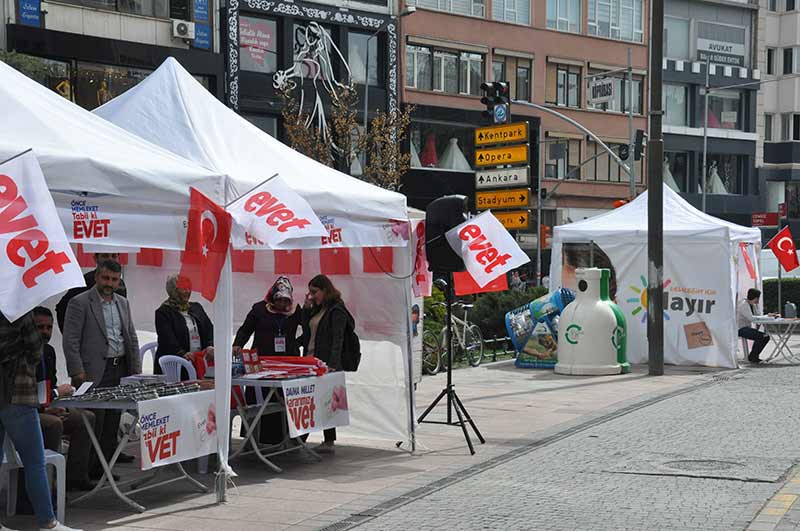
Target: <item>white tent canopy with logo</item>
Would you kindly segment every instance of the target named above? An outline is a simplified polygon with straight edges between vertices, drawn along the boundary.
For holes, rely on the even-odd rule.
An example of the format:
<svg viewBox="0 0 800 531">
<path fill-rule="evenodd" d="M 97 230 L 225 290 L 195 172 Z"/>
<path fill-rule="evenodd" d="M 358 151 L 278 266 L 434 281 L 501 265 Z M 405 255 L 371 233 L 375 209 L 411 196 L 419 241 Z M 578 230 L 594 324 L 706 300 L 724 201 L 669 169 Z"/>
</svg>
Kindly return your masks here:
<svg viewBox="0 0 800 531">
<path fill-rule="evenodd" d="M 736 368 L 736 303 L 748 288 L 761 286 L 758 259 L 761 243 L 761 230 L 740 226 L 714 217 L 697 210 L 665 184 L 664 192 L 664 360 L 669 364 Z M 551 287 L 575 288 L 574 269 L 578 267 L 608 267 L 612 269 L 612 293 L 626 317 L 628 338 L 628 360 L 634 363 L 646 363 L 648 354 L 646 333 L 647 313 L 647 194 L 643 193 L 629 204 L 604 214 L 578 222 L 554 228 L 550 273 Z"/>
<path fill-rule="evenodd" d="M 302 249 L 302 268 L 287 274 L 295 286 L 295 301 L 302 302 L 308 281 L 332 261 L 340 261 L 343 268 L 332 279 L 355 318 L 364 356 L 358 371 L 347 375 L 352 422 L 346 433 L 374 439 L 409 440 L 413 429 L 413 388 L 410 365 L 410 313 L 409 278 L 411 267 L 408 216 L 405 197 L 351 177 L 304 156 L 265 133 L 221 103 L 200 84 L 173 58 L 168 59 L 140 84 L 95 110 L 96 114 L 141 137 L 175 153 L 230 176 L 237 195 L 246 192 L 275 173 L 306 200 L 329 229 L 332 237 L 284 241 L 281 248 Z M 281 269 L 272 251 L 258 251 L 251 269 L 237 272 L 234 264 L 234 324 L 241 324 L 252 304 L 262 298 Z M 162 284 L 152 277 L 160 273 L 141 268 L 131 274 L 141 275 L 144 285 L 153 286 L 147 297 L 152 305 L 164 299 Z M 393 266 L 385 273 L 375 262 Z M 374 260 L 376 253 L 383 255 L 383 260 Z"/>
</svg>

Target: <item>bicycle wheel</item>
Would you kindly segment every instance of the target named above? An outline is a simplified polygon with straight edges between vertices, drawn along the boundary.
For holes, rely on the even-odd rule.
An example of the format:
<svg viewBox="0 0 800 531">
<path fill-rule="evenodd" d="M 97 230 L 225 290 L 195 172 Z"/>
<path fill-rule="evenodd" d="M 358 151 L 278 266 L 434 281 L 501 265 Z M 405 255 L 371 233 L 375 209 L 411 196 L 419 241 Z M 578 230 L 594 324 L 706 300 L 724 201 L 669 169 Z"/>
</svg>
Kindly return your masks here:
<svg viewBox="0 0 800 531">
<path fill-rule="evenodd" d="M 441 367 L 440 360 L 441 345 L 435 333 L 430 330 L 425 330 L 423 333 L 422 344 L 422 368 L 424 373 L 430 375 L 434 375 L 438 373 Z"/>
<path fill-rule="evenodd" d="M 446 346 L 446 328 L 442 328 L 441 343 L 442 347 L 441 352 L 441 369 L 445 371 L 448 367 L 448 354 Z M 452 356 L 454 367 L 458 362 L 459 348 L 458 337 L 454 329 L 452 336 Z"/>
<path fill-rule="evenodd" d="M 471 366 L 475 367 L 479 366 L 483 358 L 484 346 L 482 334 L 479 327 L 473 324 L 466 329 L 465 334 L 465 348 L 467 357 Z"/>
</svg>

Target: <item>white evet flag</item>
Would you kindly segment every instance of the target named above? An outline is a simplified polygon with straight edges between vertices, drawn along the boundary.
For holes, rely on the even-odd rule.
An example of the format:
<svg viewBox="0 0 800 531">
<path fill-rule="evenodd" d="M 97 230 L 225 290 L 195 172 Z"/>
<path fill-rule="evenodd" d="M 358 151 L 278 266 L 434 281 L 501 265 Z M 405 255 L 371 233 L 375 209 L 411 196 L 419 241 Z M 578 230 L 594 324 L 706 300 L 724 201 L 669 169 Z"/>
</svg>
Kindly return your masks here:
<svg viewBox="0 0 800 531">
<path fill-rule="evenodd" d="M 328 232 L 306 200 L 286 184 L 279 175 L 275 175 L 257 187 L 238 198 L 227 209 L 235 221 L 232 236 L 234 249 L 267 249 L 273 248 L 285 240 L 312 237 L 328 237 Z"/>
<path fill-rule="evenodd" d="M 480 287 L 484 287 L 501 275 L 530 261 L 530 259 L 507 230 L 489 210 L 457 226 L 446 233 L 446 239 L 455 252 L 461 256 L 464 262 L 466 269 Z"/>
<path fill-rule="evenodd" d="M 57 213 L 53 199 L 48 189 L 41 169 L 34 153 L 30 151 L 0 165 L 0 250 L 0 310 L 10 321 L 14 321 L 50 297 L 70 288 L 85 285 L 82 272 L 72 251 Z"/>
</svg>

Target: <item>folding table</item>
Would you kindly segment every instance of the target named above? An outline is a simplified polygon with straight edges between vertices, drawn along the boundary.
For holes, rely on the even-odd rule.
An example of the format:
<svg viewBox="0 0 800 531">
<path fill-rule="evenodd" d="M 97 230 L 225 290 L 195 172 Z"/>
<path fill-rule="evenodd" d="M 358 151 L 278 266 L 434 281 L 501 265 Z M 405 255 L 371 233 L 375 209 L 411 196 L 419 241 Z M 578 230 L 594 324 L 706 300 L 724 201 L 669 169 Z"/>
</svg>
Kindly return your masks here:
<svg viewBox="0 0 800 531">
<path fill-rule="evenodd" d="M 800 357 L 792 352 L 789 341 L 796 329 L 800 324 L 800 320 L 796 319 L 779 318 L 765 317 L 757 317 L 753 320 L 754 324 L 763 326 L 765 332 L 773 338 L 776 347 L 769 357 L 763 361 L 770 362 L 775 360 L 779 357 L 790 363 L 796 363 L 800 362 Z"/>
</svg>

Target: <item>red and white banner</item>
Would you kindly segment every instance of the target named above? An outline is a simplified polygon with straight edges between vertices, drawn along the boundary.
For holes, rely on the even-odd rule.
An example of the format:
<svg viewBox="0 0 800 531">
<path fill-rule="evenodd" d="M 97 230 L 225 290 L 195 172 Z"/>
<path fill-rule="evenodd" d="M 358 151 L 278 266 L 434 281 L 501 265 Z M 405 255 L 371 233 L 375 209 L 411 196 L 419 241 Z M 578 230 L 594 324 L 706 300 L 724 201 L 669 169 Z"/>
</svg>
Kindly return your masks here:
<svg viewBox="0 0 800 531">
<path fill-rule="evenodd" d="M 141 469 L 145 470 L 211 454 L 217 452 L 217 433 L 214 390 L 209 390 L 159 398 L 138 403 L 141 434 L 140 442 L 141 462 Z"/>
<path fill-rule="evenodd" d="M 789 228 L 787 225 L 781 230 L 766 244 L 771 249 L 780 263 L 787 272 L 794 270 L 800 263 L 798 260 L 796 248 Z"/>
<path fill-rule="evenodd" d="M 322 376 L 287 380 L 282 383 L 290 437 L 297 437 L 304 434 L 349 424 L 349 410 L 344 372 L 333 372 Z"/>
<path fill-rule="evenodd" d="M 221 271 L 226 259 L 231 235 L 232 217 L 221 207 L 194 188 L 191 188 L 189 216 L 185 247 L 182 257 L 180 274 L 191 281 L 190 290 L 200 292 L 203 297 L 212 302 L 215 298 Z"/>
<path fill-rule="evenodd" d="M 69 244 L 63 226 L 59 221 L 54 203 L 37 160 L 33 152 L 28 152 L 0 166 L 0 245 L 5 251 L 0 254 L 0 311 L 12 322 L 50 297 L 70 288 L 85 285 L 81 270 Z"/>
<path fill-rule="evenodd" d="M 290 239 L 322 237 L 328 237 L 329 233 L 306 200 L 287 185 L 280 176 L 276 175 L 258 187 L 243 195 L 228 207 L 228 211 L 236 222 L 233 232 L 233 246 L 238 249 L 265 249 L 274 248 L 279 244 Z"/>
<path fill-rule="evenodd" d="M 501 275 L 530 261 L 530 259 L 519 246 L 516 241 L 489 210 L 457 226 L 446 233 L 448 242 L 455 252 L 461 256 L 468 271 L 479 287 L 484 287 Z"/>
</svg>

